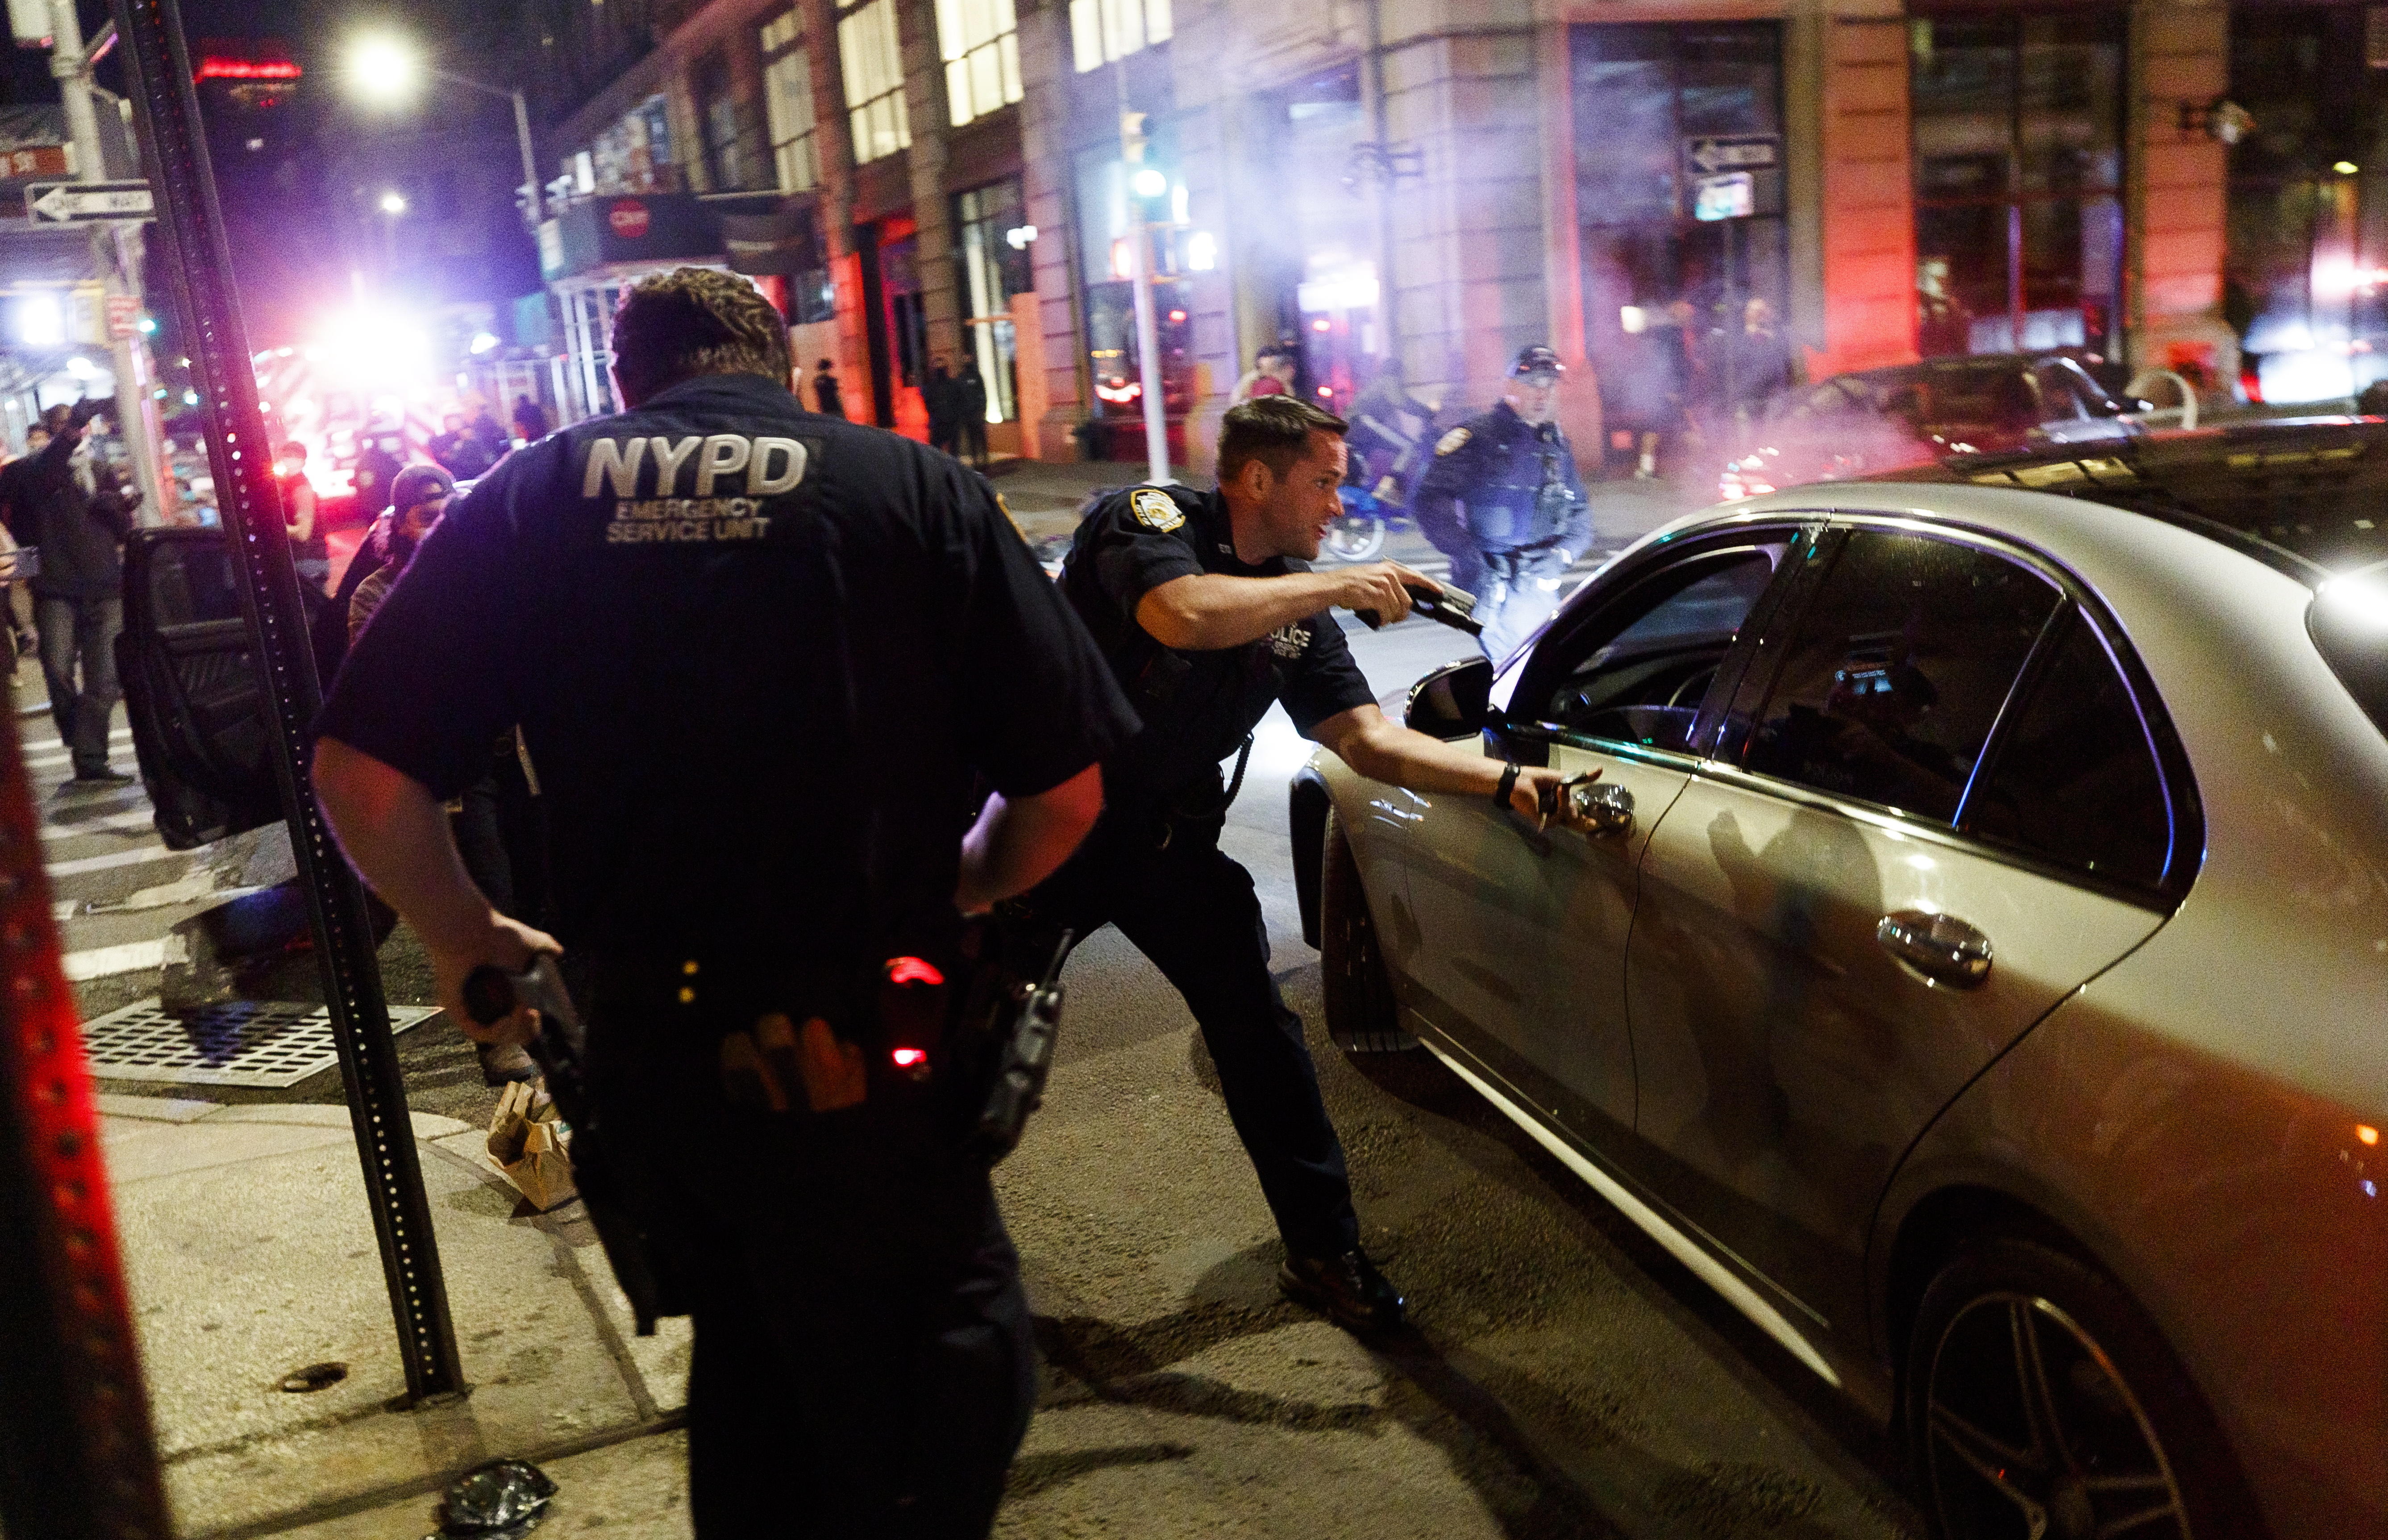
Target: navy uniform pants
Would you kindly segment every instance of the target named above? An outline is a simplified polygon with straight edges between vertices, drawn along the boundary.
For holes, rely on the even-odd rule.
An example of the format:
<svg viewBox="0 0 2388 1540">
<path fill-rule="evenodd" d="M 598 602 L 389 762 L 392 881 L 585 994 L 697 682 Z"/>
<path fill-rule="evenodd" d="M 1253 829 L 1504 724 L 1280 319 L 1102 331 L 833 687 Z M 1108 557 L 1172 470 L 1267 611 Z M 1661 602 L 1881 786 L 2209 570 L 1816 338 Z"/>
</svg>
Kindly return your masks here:
<svg viewBox="0 0 2388 1540">
<path fill-rule="evenodd" d="M 1027 900 L 1041 923 L 1086 937 L 1107 923 L 1115 924 L 1182 995 L 1197 1022 L 1217 1072 L 1230 1118 L 1251 1161 L 1289 1255 L 1333 1257 L 1356 1248 L 1358 1235 L 1344 1152 L 1324 1106 L 1300 1017 L 1285 1005 L 1268 969 L 1271 948 L 1251 873 L 1217 848 L 1218 820 L 1177 830 L 1165 845 L 1128 821 L 1108 816 L 1080 851 Z"/>
<path fill-rule="evenodd" d="M 717 1046 L 727 1017 L 678 1003 L 677 968 L 632 987 L 614 979 L 581 986 L 590 1001 L 590 1067 L 608 1168 L 628 1179 L 628 1206 L 642 1219 L 681 1290 L 695 1329 L 689 1400 L 691 1511 L 699 1536 L 971 1540 L 987 1534 L 1033 1406 L 1036 1376 L 1028 1309 L 987 1175 L 873 1104 L 821 1116 L 732 1107 L 720 1090 Z"/>
</svg>

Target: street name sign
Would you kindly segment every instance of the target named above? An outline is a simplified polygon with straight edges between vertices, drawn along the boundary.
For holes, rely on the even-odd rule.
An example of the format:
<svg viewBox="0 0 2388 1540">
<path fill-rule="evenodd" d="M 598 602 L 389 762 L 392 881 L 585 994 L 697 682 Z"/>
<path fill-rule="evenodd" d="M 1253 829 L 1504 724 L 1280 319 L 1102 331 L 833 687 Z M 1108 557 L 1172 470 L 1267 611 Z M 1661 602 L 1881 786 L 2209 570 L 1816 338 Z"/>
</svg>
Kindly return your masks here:
<svg viewBox="0 0 2388 1540">
<path fill-rule="evenodd" d="M 25 189 L 28 213 L 35 223 L 66 223 L 150 220 L 156 208 L 148 183 L 131 180 L 127 182 L 89 182 L 32 185 Z"/>
<path fill-rule="evenodd" d="M 1781 162 L 1781 137 L 1773 134 L 1755 134 L 1749 135 L 1689 137 L 1683 142 L 1685 163 L 1701 177 L 1728 172 L 1747 172 L 1775 169 Z"/>
</svg>

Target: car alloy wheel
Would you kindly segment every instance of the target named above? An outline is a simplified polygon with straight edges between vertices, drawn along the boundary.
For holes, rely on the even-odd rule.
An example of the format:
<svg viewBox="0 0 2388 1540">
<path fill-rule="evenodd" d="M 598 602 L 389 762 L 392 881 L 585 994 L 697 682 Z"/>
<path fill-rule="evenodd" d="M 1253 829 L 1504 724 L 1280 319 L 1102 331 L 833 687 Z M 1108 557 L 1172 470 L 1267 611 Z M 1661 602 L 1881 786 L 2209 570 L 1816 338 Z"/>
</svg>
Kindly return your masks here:
<svg viewBox="0 0 2388 1540">
<path fill-rule="evenodd" d="M 1939 1540 L 2261 1540 L 2267 1532 L 2227 1438 L 2168 1342 L 2115 1279 L 2064 1247 L 2011 1233 L 1989 1232 L 1962 1241 L 1924 1291 L 1908 1340 L 1899 1397 L 1910 1466 Z"/>
<path fill-rule="evenodd" d="M 1988 1540 L 2006 1536 L 2071 1540 L 2128 1534 L 2138 1540 L 2187 1540 L 2190 1532 L 2186 1503 L 2154 1430 L 2112 1359 L 2073 1317 L 2046 1298 L 2001 1291 L 1977 1295 L 1946 1325 L 1934 1355 L 1928 1405 L 1927 1478 L 1934 1513 L 1950 1540 Z"/>
</svg>

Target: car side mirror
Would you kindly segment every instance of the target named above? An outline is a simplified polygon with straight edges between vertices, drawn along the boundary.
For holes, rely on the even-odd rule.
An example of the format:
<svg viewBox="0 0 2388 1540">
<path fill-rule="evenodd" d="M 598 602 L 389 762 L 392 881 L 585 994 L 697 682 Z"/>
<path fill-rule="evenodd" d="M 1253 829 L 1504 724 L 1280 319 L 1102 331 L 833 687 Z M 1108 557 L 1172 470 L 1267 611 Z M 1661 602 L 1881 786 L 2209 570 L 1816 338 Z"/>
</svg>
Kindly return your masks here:
<svg viewBox="0 0 2388 1540">
<path fill-rule="evenodd" d="M 1404 716 L 1407 727 L 1444 742 L 1471 737 L 1482 732 L 1487 723 L 1494 669 L 1492 661 L 1481 656 L 1449 664 L 1420 679 L 1409 692 Z"/>
</svg>

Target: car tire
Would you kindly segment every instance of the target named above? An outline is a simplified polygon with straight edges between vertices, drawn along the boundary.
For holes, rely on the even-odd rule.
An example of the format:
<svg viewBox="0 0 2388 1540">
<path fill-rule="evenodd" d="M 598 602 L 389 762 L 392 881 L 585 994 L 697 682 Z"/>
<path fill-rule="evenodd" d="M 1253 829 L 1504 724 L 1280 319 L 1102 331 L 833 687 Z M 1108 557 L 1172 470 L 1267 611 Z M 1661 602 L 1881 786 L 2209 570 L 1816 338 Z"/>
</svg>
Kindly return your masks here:
<svg viewBox="0 0 2388 1540">
<path fill-rule="evenodd" d="M 1996 1235 L 1965 1243 L 1929 1284 L 1919 1307 L 1902 1384 L 1902 1422 L 1917 1495 L 1937 1540 L 1993 1540 L 2043 1534 L 2051 1540 L 2109 1533 L 2102 1527 L 2130 1514 L 2168 1512 L 2126 1527 L 2133 1540 L 2238 1540 L 2266 1534 L 2227 1444 L 2205 1403 L 2153 1323 L 2114 1279 L 2073 1255 L 2029 1239 Z"/>
<path fill-rule="evenodd" d="M 1322 986 L 1325 1019 L 1330 1037 L 1346 1054 L 1390 1052 L 1416 1048 L 1416 1039 L 1404 1031 L 1356 859 L 1338 812 L 1330 807 L 1324 826 L 1319 908 Z"/>
</svg>

